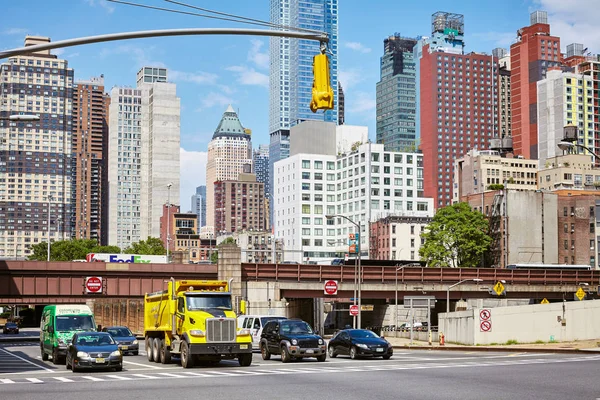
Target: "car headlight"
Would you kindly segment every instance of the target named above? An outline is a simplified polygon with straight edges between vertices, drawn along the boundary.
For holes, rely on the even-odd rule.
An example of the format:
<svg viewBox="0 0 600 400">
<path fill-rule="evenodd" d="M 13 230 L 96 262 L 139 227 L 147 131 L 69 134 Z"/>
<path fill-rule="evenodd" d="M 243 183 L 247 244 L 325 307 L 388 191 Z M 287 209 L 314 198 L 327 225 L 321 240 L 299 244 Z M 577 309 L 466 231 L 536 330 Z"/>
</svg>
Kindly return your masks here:
<svg viewBox="0 0 600 400">
<path fill-rule="evenodd" d="M 89 358 L 89 354 L 87 352 L 79 351 L 77 353 L 77 357 L 80 358 Z"/>
<path fill-rule="evenodd" d="M 205 332 L 201 330 L 190 330 L 189 333 L 190 335 L 195 336 L 201 337 L 205 336 Z"/>
<path fill-rule="evenodd" d="M 114 351 L 109 355 L 112 357 L 116 357 L 121 355 L 121 352 L 118 350 Z"/>
<path fill-rule="evenodd" d="M 239 330 L 237 335 L 240 336 L 247 336 L 251 335 L 251 333 L 249 329 L 243 329 Z"/>
<path fill-rule="evenodd" d="M 323 339 L 319 339 L 318 341 L 319 345 L 323 345 L 324 343 Z"/>
<path fill-rule="evenodd" d="M 292 345 L 297 345 L 298 343 L 299 342 L 295 339 L 292 339 L 291 342 Z"/>
<path fill-rule="evenodd" d="M 357 344 L 356 346 L 364 349 L 368 349 L 368 346 L 365 344 Z"/>
<path fill-rule="evenodd" d="M 137 345 L 138 344 L 138 340 L 137 339 L 132 342 L 133 345 Z"/>
</svg>

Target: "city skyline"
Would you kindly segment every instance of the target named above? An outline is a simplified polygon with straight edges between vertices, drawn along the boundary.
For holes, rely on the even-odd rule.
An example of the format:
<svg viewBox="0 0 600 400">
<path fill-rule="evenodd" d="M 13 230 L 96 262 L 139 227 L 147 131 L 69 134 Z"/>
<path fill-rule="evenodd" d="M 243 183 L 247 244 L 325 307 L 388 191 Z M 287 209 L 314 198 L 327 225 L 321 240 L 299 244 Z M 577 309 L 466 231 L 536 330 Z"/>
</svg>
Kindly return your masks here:
<svg viewBox="0 0 600 400">
<path fill-rule="evenodd" d="M 253 132 L 253 144 L 268 144 L 268 38 L 215 36 L 202 38 L 162 38 L 73 47 L 53 52 L 69 62 L 69 66 L 74 68 L 76 80 L 105 74 L 107 92 L 111 87 L 129 83 L 131 74 L 144 64 L 167 66 L 182 98 L 181 197 L 188 199 L 198 186 L 205 183 L 203 174 L 207 144 L 224 108 L 229 100 Z M 550 0 L 520 2 L 508 1 L 508 6 L 488 14 L 476 12 L 480 3 L 462 4 L 456 8 L 435 0 L 425 8 L 414 5 L 402 5 L 403 13 L 411 15 L 399 24 L 397 18 L 380 12 L 389 3 L 382 1 L 374 7 L 365 9 L 356 3 L 343 3 L 339 11 L 339 79 L 346 93 L 346 124 L 368 126 L 371 138 L 375 136 L 375 85 L 379 77 L 379 61 L 381 41 L 398 30 L 404 36 L 428 35 L 430 14 L 439 10 L 464 14 L 468 29 L 465 33 L 466 51 L 490 52 L 495 47 L 509 48 L 518 29 L 528 25 L 529 13 L 536 8 L 548 10 L 553 35 L 561 37 L 561 51 L 565 53 L 568 43 L 584 41 L 589 51 L 596 52 L 600 49 L 600 37 L 594 32 L 592 23 L 598 11 L 580 5 L 586 2 L 577 1 L 567 10 Z M 0 33 L 0 49 L 20 47 L 26 34 L 48 35 L 54 40 L 112 32 L 194 26 L 201 20 L 109 3 L 98 0 L 73 2 L 67 6 L 47 7 L 44 2 L 34 0 L 27 4 L 9 4 L 4 7 L 4 12 L 18 15 L 27 12 L 27 19 L 5 27 Z M 242 2 L 220 5 L 218 10 L 265 20 L 269 18 L 268 1 L 251 6 Z M 84 17 L 86 26 L 74 26 L 67 31 L 59 16 Z M 187 45 L 214 54 L 205 60 L 189 52 L 182 58 Z M 215 21 L 206 25 L 218 27 L 245 27 L 238 24 Z M 365 22 L 374 28 L 364 33 L 351 27 Z M 54 22 L 48 23 L 47 17 L 54 17 Z"/>
</svg>

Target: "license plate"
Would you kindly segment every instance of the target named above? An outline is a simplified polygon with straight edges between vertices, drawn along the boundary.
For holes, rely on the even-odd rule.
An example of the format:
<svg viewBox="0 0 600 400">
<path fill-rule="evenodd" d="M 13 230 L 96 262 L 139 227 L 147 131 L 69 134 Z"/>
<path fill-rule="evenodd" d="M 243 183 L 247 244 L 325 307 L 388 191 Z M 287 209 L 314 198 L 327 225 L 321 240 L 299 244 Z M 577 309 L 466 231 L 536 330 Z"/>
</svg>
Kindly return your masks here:
<svg viewBox="0 0 600 400">
<path fill-rule="evenodd" d="M 313 354 L 314 352 L 314 350 L 306 350 L 306 354 Z"/>
<path fill-rule="evenodd" d="M 382 348 L 376 348 L 376 352 L 382 352 L 385 350 Z"/>
<path fill-rule="evenodd" d="M 241 344 L 240 347 L 241 350 L 248 349 L 248 345 L 246 344 Z"/>
<path fill-rule="evenodd" d="M 105 363 L 105 359 L 103 358 L 97 358 L 96 357 L 95 362 L 99 364 L 102 363 L 102 364 Z"/>
<path fill-rule="evenodd" d="M 126 350 L 128 349 L 128 346 L 121 346 L 121 349 Z"/>
</svg>

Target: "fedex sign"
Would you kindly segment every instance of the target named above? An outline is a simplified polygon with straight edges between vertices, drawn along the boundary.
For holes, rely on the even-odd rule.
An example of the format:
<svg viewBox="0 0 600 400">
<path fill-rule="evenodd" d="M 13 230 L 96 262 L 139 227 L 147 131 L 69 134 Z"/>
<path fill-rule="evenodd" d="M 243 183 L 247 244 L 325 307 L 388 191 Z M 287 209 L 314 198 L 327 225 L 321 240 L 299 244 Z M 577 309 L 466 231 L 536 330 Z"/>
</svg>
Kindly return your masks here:
<svg viewBox="0 0 600 400">
<path fill-rule="evenodd" d="M 96 262 L 119 263 L 167 263 L 167 259 L 166 256 L 154 255 L 143 255 L 121 254 L 97 253 L 89 253 L 86 257 L 86 262 Z"/>
</svg>

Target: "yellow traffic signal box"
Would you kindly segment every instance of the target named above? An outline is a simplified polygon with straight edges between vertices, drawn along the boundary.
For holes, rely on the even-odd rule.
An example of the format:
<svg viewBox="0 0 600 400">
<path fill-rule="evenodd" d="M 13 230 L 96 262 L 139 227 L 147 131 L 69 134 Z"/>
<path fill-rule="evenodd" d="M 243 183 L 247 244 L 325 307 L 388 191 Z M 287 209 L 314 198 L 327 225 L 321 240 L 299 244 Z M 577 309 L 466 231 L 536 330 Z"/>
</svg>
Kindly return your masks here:
<svg viewBox="0 0 600 400">
<path fill-rule="evenodd" d="M 334 93 L 330 83 L 330 78 L 329 61 L 326 54 L 320 54 L 313 57 L 313 74 L 314 76 L 312 92 L 312 99 L 310 104 L 310 108 L 313 113 L 320 109 L 327 110 L 333 109 L 334 99 Z"/>
</svg>

